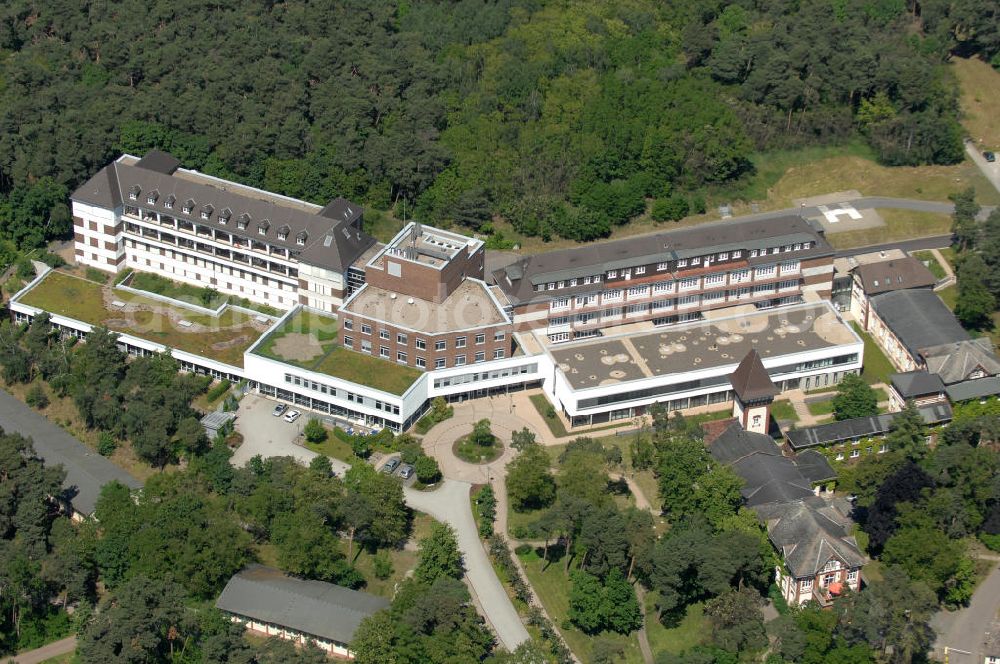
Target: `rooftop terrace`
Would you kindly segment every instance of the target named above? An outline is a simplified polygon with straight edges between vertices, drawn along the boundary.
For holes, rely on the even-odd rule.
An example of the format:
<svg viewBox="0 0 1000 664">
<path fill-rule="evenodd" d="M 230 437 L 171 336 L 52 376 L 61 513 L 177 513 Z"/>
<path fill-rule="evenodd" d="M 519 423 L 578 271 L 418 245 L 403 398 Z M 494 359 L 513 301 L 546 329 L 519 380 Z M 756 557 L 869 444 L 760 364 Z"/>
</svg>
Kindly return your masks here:
<svg viewBox="0 0 1000 664">
<path fill-rule="evenodd" d="M 99 325 L 149 341 L 239 367 L 243 366 L 243 354 L 267 328 L 271 321 L 261 322 L 256 316 L 226 307 L 219 316 L 200 313 L 185 307 L 117 289 L 63 271 L 53 270 L 17 300 L 21 303 L 92 325 Z"/>
<path fill-rule="evenodd" d="M 574 389 L 584 389 L 696 370 L 738 364 L 751 349 L 756 349 L 764 361 L 770 358 L 833 347 L 859 341 L 850 329 L 827 304 L 818 304 L 805 307 L 704 321 L 644 332 L 569 345 L 561 345 L 549 351 Z"/>
<path fill-rule="evenodd" d="M 253 351 L 256 354 L 308 370 L 324 374 L 393 394 L 402 395 L 423 372 L 416 369 L 343 348 L 337 342 L 339 324 L 337 319 L 301 307 L 267 335 Z"/>
<path fill-rule="evenodd" d="M 475 328 L 507 322 L 503 313 L 498 307 L 482 282 L 467 279 L 440 304 L 418 298 L 403 296 L 368 284 L 344 306 L 344 311 L 412 330 L 432 334 Z"/>
</svg>

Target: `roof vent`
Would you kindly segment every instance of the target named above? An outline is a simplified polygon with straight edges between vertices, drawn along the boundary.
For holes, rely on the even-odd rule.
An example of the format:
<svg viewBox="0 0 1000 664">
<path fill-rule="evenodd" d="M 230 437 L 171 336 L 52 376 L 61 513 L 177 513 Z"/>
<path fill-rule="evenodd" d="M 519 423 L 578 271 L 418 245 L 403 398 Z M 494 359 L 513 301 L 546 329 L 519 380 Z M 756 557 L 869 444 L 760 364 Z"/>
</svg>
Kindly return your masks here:
<svg viewBox="0 0 1000 664">
<path fill-rule="evenodd" d="M 413 305 L 414 303 L 414 298 L 410 297 L 407 301 L 408 304 Z"/>
<path fill-rule="evenodd" d="M 397 299 L 397 294 L 395 293 L 391 293 L 390 295 L 390 299 L 393 300 Z"/>
</svg>

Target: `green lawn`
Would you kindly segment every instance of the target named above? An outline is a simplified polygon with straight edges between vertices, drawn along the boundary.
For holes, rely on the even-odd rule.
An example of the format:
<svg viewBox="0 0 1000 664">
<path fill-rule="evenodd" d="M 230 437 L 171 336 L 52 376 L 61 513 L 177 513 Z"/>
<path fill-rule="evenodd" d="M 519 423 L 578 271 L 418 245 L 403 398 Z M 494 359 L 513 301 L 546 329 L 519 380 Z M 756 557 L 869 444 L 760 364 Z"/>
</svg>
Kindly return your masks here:
<svg viewBox="0 0 1000 664">
<path fill-rule="evenodd" d="M 870 384 L 883 383 L 888 384 L 888 375 L 898 372 L 872 337 L 861 329 L 857 323 L 852 321 L 850 324 L 854 330 L 864 342 L 864 352 L 862 378 Z"/>
<path fill-rule="evenodd" d="M 252 316 L 227 309 L 218 317 L 195 313 L 187 309 L 123 291 L 112 291 L 106 294 L 104 285 L 58 271 L 52 271 L 20 300 L 25 304 L 94 325 L 105 325 L 110 329 L 236 366 L 242 366 L 243 353 L 260 335 Z M 127 312 L 104 305 L 106 295 L 109 300 L 117 300 L 142 307 L 139 311 Z M 210 329 L 195 332 L 177 324 L 181 319 Z"/>
<path fill-rule="evenodd" d="M 336 436 L 332 432 L 328 432 L 328 439 L 320 443 L 305 442 L 305 447 L 310 450 L 351 464 L 359 461 L 358 457 L 355 456 L 350 445 Z"/>
<path fill-rule="evenodd" d="M 336 318 L 301 308 L 283 324 L 270 333 L 253 352 L 257 354 L 325 374 L 401 396 L 422 373 L 420 370 L 344 348 L 337 343 L 339 324 Z M 313 357 L 304 360 L 283 356 L 276 348 L 282 338 L 290 334 L 311 336 L 317 352 Z"/>
<path fill-rule="evenodd" d="M 785 399 L 780 399 L 773 402 L 771 408 L 771 414 L 774 419 L 780 421 L 789 421 L 787 420 L 797 421 L 798 417 L 793 406 L 789 400 Z"/>
<path fill-rule="evenodd" d="M 886 225 L 859 230 L 830 233 L 825 236 L 834 248 L 842 249 L 859 247 L 921 237 L 935 236 L 949 234 L 951 227 L 951 218 L 949 214 L 895 209 L 878 209 Z"/>
<path fill-rule="evenodd" d="M 488 463 L 494 460 L 502 454 L 503 450 L 503 444 L 498 438 L 494 436 L 493 444 L 486 446 L 479 445 L 470 441 L 468 436 L 461 436 L 453 445 L 453 450 L 458 457 L 464 461 L 474 464 L 484 463 Z"/>
<path fill-rule="evenodd" d="M 134 272 L 126 285 L 130 287 L 208 308 L 216 309 L 229 299 L 212 289 L 176 282 L 156 274 L 138 272 Z"/>
<path fill-rule="evenodd" d="M 927 250 L 928 251 L 916 251 L 911 253 L 912 256 L 924 263 L 935 277 L 940 280 L 946 277 L 947 275 L 944 269 L 931 251 Z"/>
<path fill-rule="evenodd" d="M 559 626 L 571 650 L 584 662 L 591 662 L 594 642 L 599 639 L 621 644 L 624 649 L 624 657 L 616 661 L 632 664 L 641 664 L 643 660 L 635 634 L 622 635 L 607 631 L 597 636 L 590 636 L 571 626 L 564 626 L 568 612 L 570 582 L 564 568 L 565 560 L 560 560 L 548 565 L 535 550 L 527 553 L 519 556 L 530 583 L 555 624 Z"/>
<path fill-rule="evenodd" d="M 833 411 L 833 398 L 807 403 L 807 408 L 812 415 L 817 417 L 831 414 Z"/>
<path fill-rule="evenodd" d="M 703 614 L 703 603 L 696 603 L 688 607 L 686 615 L 676 627 L 666 627 L 656 619 L 656 592 L 647 592 L 645 600 L 647 619 L 647 634 L 651 649 L 654 655 L 664 651 L 674 654 L 678 654 L 703 642 L 708 635 L 709 629 L 708 621 Z"/>
</svg>

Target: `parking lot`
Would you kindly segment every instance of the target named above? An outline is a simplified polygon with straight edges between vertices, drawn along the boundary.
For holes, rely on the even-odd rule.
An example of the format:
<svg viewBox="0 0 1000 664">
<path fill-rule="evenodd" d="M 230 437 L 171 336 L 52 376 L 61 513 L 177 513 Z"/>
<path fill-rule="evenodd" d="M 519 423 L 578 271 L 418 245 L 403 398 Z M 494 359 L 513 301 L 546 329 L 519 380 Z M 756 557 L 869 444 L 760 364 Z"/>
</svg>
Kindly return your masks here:
<svg viewBox="0 0 1000 664">
<path fill-rule="evenodd" d="M 302 441 L 302 430 L 309 418 L 319 415 L 290 405 L 285 412 L 299 409 L 303 414 L 291 424 L 283 417 L 273 415 L 274 408 L 279 402 L 251 393 L 242 398 L 235 423 L 235 430 L 243 435 L 243 442 L 236 451 L 230 462 L 235 466 L 243 466 L 254 456 L 258 454 L 265 458 L 276 456 L 292 456 L 306 465 L 318 454 L 297 443 Z M 369 461 L 379 469 L 391 459 L 398 458 L 398 454 L 387 455 L 373 454 Z M 332 469 L 341 476 L 349 467 L 348 463 L 331 457 Z M 401 480 L 406 487 L 414 484 L 415 476 L 405 479 L 400 476 L 400 467 L 392 473 Z M 321 416 L 324 421 L 330 418 Z"/>
</svg>

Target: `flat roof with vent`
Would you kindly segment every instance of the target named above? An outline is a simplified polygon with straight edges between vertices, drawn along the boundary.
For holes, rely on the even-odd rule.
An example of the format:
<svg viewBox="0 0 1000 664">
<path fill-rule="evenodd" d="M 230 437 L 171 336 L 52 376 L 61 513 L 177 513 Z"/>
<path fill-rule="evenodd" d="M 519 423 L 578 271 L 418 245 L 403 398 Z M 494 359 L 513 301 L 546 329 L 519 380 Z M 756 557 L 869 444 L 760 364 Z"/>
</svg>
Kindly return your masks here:
<svg viewBox="0 0 1000 664">
<path fill-rule="evenodd" d="M 827 303 L 823 303 L 726 318 L 712 319 L 645 330 L 635 333 L 550 347 L 549 352 L 573 389 L 584 389 L 731 365 L 733 369 L 754 349 L 765 362 L 774 358 L 850 344 L 860 344 L 860 340 Z"/>
<path fill-rule="evenodd" d="M 428 334 L 437 334 L 511 323 L 489 292 L 484 282 L 473 279 L 467 279 L 440 304 L 400 294 L 367 284 L 353 296 L 342 308 L 342 314 L 356 314 L 373 321 Z"/>
<path fill-rule="evenodd" d="M 392 257 L 397 259 L 406 260 L 441 269 L 463 251 L 474 252 L 484 243 L 480 240 L 452 232 L 423 225 L 417 222 L 410 222 L 385 246 L 384 250 L 370 261 L 369 265 L 380 268 L 385 257 Z"/>
</svg>

